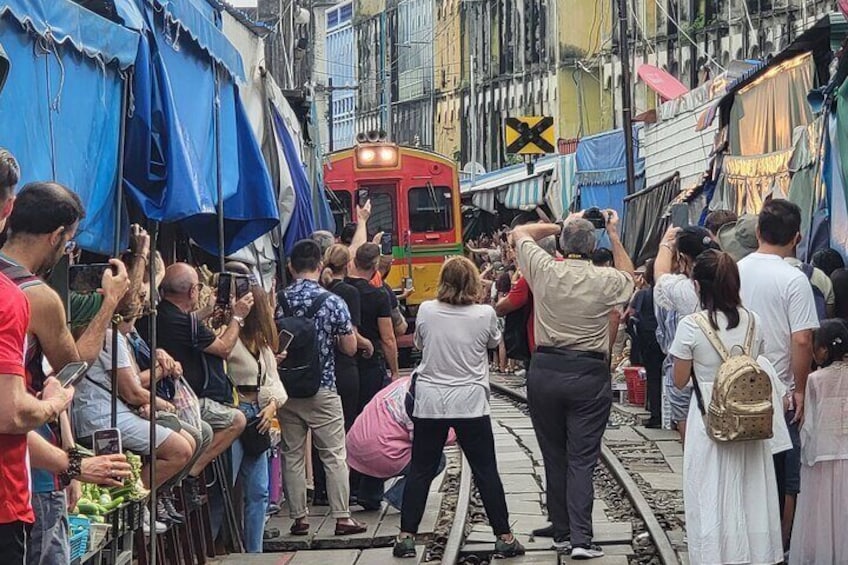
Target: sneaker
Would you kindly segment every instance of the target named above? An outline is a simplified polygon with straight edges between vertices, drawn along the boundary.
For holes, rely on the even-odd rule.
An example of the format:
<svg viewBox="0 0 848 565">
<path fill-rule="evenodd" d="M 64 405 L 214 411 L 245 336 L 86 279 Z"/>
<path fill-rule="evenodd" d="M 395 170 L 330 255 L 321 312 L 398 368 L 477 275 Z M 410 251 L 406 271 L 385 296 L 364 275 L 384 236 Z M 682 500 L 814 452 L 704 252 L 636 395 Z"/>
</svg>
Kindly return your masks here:
<svg viewBox="0 0 848 565">
<path fill-rule="evenodd" d="M 181 487 L 184 493 L 186 505 L 190 508 L 196 508 L 201 506 L 203 502 L 200 496 L 199 478 L 190 476 L 187 476 L 181 483 Z"/>
<path fill-rule="evenodd" d="M 173 519 L 176 523 L 180 524 L 184 523 L 185 519 L 184 515 L 179 512 L 174 505 L 173 499 L 169 496 L 161 499 L 162 509 L 164 509 L 166 515 Z"/>
<path fill-rule="evenodd" d="M 151 515 L 149 510 L 147 506 L 145 506 L 143 512 L 143 522 L 142 526 L 144 535 L 150 536 L 150 529 Z M 157 534 L 163 534 L 167 532 L 168 526 L 165 524 L 157 520 L 155 523 L 155 530 Z"/>
<path fill-rule="evenodd" d="M 580 560 L 584 560 L 603 557 L 604 553 L 600 546 L 593 544 L 580 544 L 573 546 L 570 554 L 572 559 Z"/>
<path fill-rule="evenodd" d="M 551 524 L 542 528 L 536 529 L 532 531 L 532 537 L 541 537 L 554 538 L 554 528 L 553 524 Z"/>
<path fill-rule="evenodd" d="M 507 558 L 525 555 L 525 549 L 514 535 L 512 542 L 507 542 L 499 538 L 496 540 L 494 553 L 495 557 L 502 558 Z"/>
<path fill-rule="evenodd" d="M 394 544 L 392 552 L 394 557 L 399 558 L 411 558 L 416 557 L 415 539 L 411 537 L 397 537 Z"/>
<path fill-rule="evenodd" d="M 551 548 L 561 553 L 565 553 L 569 552 L 572 548 L 569 537 L 565 536 L 555 536 Z"/>
</svg>

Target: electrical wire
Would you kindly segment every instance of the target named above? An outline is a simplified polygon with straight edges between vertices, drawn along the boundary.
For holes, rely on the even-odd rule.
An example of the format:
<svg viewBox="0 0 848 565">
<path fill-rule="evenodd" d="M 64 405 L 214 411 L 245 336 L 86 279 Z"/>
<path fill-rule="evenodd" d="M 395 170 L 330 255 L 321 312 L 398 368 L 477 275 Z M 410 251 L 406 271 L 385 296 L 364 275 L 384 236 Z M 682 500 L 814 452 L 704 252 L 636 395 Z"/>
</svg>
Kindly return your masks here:
<svg viewBox="0 0 848 565">
<path fill-rule="evenodd" d="M 720 64 L 704 49 L 696 42 L 683 30 L 679 24 L 668 12 L 659 0 L 654 0 L 656 5 L 663 13 L 675 26 L 680 34 L 684 36 L 693 46 L 713 64 L 723 72 L 727 70 Z"/>
</svg>

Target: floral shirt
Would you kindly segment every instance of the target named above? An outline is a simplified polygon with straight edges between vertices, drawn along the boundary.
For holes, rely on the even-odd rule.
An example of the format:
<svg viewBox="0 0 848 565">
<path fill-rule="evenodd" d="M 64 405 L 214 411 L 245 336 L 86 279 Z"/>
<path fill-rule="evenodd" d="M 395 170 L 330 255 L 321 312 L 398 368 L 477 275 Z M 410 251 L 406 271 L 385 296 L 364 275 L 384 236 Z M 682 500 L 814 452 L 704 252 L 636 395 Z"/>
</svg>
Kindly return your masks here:
<svg viewBox="0 0 848 565">
<path fill-rule="evenodd" d="M 349 311 L 345 302 L 338 296 L 331 294 L 324 302 L 316 314 L 315 319 L 320 360 L 322 368 L 321 387 L 331 390 L 336 391 L 335 374 L 335 362 L 334 358 L 336 339 L 339 336 L 352 334 L 353 328 Z M 305 279 L 298 279 L 283 292 L 294 316 L 304 316 L 316 298 L 322 294 L 330 292 L 320 287 L 317 282 Z M 281 312 L 279 304 L 277 309 Z"/>
</svg>

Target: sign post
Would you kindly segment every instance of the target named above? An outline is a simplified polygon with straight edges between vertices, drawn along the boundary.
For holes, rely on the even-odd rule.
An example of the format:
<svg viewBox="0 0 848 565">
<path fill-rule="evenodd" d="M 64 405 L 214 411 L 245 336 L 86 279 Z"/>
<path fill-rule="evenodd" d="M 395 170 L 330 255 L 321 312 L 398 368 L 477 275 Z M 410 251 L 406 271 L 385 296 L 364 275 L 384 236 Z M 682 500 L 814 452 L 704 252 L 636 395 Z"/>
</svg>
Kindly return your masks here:
<svg viewBox="0 0 848 565">
<path fill-rule="evenodd" d="M 526 116 L 522 117 L 508 117 L 505 122 L 505 133 L 506 153 L 520 155 L 524 157 L 529 176 L 534 173 L 534 164 L 539 155 L 549 154 L 557 152 L 555 145 L 554 118 L 549 116 Z"/>
</svg>

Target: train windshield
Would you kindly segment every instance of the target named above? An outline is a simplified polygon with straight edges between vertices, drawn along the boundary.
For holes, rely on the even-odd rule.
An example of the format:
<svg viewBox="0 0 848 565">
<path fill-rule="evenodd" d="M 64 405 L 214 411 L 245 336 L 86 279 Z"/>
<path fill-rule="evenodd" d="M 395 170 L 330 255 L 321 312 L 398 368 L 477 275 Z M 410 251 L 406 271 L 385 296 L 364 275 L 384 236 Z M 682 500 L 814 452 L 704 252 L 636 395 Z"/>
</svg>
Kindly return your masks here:
<svg viewBox="0 0 848 565">
<path fill-rule="evenodd" d="M 345 224 L 351 222 L 352 206 L 352 196 L 350 192 L 342 190 L 334 191 L 328 190 L 326 191 L 335 223 L 335 234 L 340 235 Z"/>
<path fill-rule="evenodd" d="M 409 190 L 409 210 L 410 230 L 414 233 L 450 231 L 453 227 L 452 216 L 453 210 L 451 188 L 442 186 L 435 187 L 429 184 L 424 187 L 417 187 Z"/>
<path fill-rule="evenodd" d="M 392 233 L 394 242 L 397 245 L 397 228 L 395 216 L 395 208 L 394 195 L 396 191 L 396 185 L 360 185 L 359 189 L 365 189 L 369 191 L 369 198 L 371 202 L 371 214 L 367 225 L 369 234 L 373 235 L 380 232 Z"/>
</svg>

